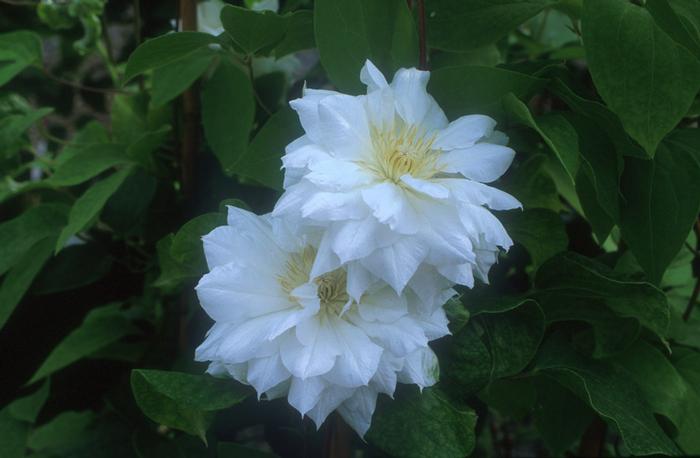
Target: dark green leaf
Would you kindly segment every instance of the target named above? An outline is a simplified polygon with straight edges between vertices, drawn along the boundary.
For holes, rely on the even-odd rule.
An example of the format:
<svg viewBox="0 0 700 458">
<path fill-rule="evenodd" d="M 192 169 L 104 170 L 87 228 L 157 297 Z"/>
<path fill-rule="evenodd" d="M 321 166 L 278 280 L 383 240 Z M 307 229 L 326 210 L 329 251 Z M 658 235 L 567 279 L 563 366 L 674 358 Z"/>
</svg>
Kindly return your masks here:
<svg viewBox="0 0 700 458">
<path fill-rule="evenodd" d="M 68 246 L 51 259 L 47 263 L 32 285 L 31 294 L 49 294 L 78 288 L 98 281 L 108 273 L 112 265 L 113 259 L 100 245 L 89 243 L 85 244 Z"/>
<path fill-rule="evenodd" d="M 184 224 L 173 238 L 170 250 L 170 254 L 175 261 L 186 268 L 189 273 L 200 274 L 206 272 L 206 263 L 204 257 L 203 248 L 201 237 L 212 231 L 215 228 L 225 224 L 225 217 L 219 213 L 209 213 L 199 216 L 191 220 Z"/>
<path fill-rule="evenodd" d="M 256 11 L 232 5 L 227 5 L 221 11 L 221 22 L 226 32 L 237 46 L 244 52 L 248 54 L 265 54 L 282 40 L 286 34 L 287 23 L 283 17 L 272 11 Z"/>
<path fill-rule="evenodd" d="M 7 408 L 15 419 L 30 423 L 34 423 L 36 420 L 49 395 L 50 389 L 50 381 L 46 380 L 34 393 L 19 399 L 15 400 L 7 406 Z"/>
<path fill-rule="evenodd" d="M 53 350 L 32 377 L 28 383 L 32 383 L 45 377 L 89 355 L 135 331 L 135 329 L 126 317 L 122 310 L 120 304 L 112 304 L 92 310 L 85 318 L 81 325 L 62 340 Z"/>
<path fill-rule="evenodd" d="M 64 163 L 71 159 L 77 155 L 89 150 L 91 146 L 109 143 L 109 135 L 103 124 L 96 121 L 91 121 L 81 128 L 70 141 L 61 151 L 55 159 L 55 163 L 56 167 L 60 167 Z"/>
<path fill-rule="evenodd" d="M 309 49 L 315 47 L 313 20 L 313 11 L 301 10 L 288 15 L 283 16 L 287 24 L 285 36 L 280 43 L 275 46 L 274 53 L 277 58 L 302 50 Z"/>
<path fill-rule="evenodd" d="M 544 84 L 544 80 L 529 75 L 500 68 L 473 66 L 461 66 L 438 69 L 432 72 L 428 90 L 434 96 L 449 118 L 455 118 L 470 113 L 478 113 L 493 114 L 501 111 L 501 101 L 507 94 L 512 93 L 519 98 L 525 98 L 540 86 Z"/>
<path fill-rule="evenodd" d="M 651 282 L 658 283 L 661 279 L 665 270 L 680 249 L 700 209 L 700 135 L 696 128 L 673 132 L 659 147 L 655 159 L 646 161 L 631 158 L 626 161 L 621 181 L 623 195 L 627 204 L 622 207 L 620 226 L 623 236 Z"/>
<path fill-rule="evenodd" d="M 8 407 L 0 410 L 0 456 L 7 458 L 24 458 L 26 455 L 26 444 L 30 426 L 29 424 L 14 418 L 10 412 Z"/>
<path fill-rule="evenodd" d="M 674 40 L 685 47 L 700 59 L 700 30 L 693 30 L 692 25 L 683 20 L 689 17 L 679 12 L 685 12 L 683 6 L 683 1 L 677 2 L 666 0 L 647 0 L 645 5 L 653 17 L 657 25 Z M 696 3 L 695 7 L 700 15 L 700 9 Z M 676 9 L 671 5 L 675 3 Z"/>
<path fill-rule="evenodd" d="M 589 301 L 601 301 L 619 317 L 635 319 L 659 336 L 665 337 L 669 321 L 669 307 L 664 293 L 650 283 L 626 280 L 613 272 L 605 266 L 585 257 L 572 253 L 563 253 L 545 262 L 537 272 L 535 283 L 541 294 L 548 296 L 550 300 L 558 299 L 564 303 L 570 300 L 585 299 Z"/>
<path fill-rule="evenodd" d="M 602 97 L 621 120 L 627 132 L 643 146 L 650 158 L 654 155 L 661 139 L 675 127 L 688 110 L 700 87 L 700 62 L 686 49 L 675 42 L 658 27 L 647 10 L 626 0 L 588 0 L 584 3 L 583 34 L 589 66 L 595 85 Z"/>
<path fill-rule="evenodd" d="M 391 455 L 409 458 L 415 457 L 456 458 L 469 455 L 475 446 L 474 428 L 476 424 L 477 416 L 473 411 L 456 406 L 446 398 L 445 394 L 434 388 L 429 388 L 420 393 L 413 388 L 403 397 L 393 401 L 383 398 L 375 413 L 367 438 L 370 442 Z"/>
<path fill-rule="evenodd" d="M 217 450 L 218 452 L 217 458 L 275 458 L 277 455 L 254 448 L 231 442 L 219 442 Z"/>
<path fill-rule="evenodd" d="M 206 375 L 194 375 L 176 372 L 149 370 L 133 370 L 131 377 L 131 384 L 133 393 L 137 403 L 144 413 L 154 421 L 198 436 L 206 442 L 205 437 L 206 429 L 211 418 L 211 412 L 230 407 L 242 401 L 250 393 L 242 386 L 230 380 L 217 379 Z"/>
<path fill-rule="evenodd" d="M 36 451 L 48 451 L 62 454 L 68 452 L 84 440 L 89 428 L 93 423 L 95 419 L 94 413 L 90 411 L 77 412 L 71 411 L 67 411 L 59 414 L 46 424 L 35 429 L 30 435 L 28 443 L 29 448 Z"/>
<path fill-rule="evenodd" d="M 549 375 L 573 391 L 593 408 L 601 416 L 615 423 L 628 449 L 635 455 L 647 455 L 654 454 L 677 455 L 678 450 L 674 443 L 669 439 L 657 423 L 651 409 L 635 382 L 612 365 L 587 359 L 575 352 L 558 334 L 546 341 L 539 353 L 537 368 Z"/>
<path fill-rule="evenodd" d="M 0 146 L 2 146 L 2 150 L 0 153 L 0 158 L 8 158 L 15 154 L 22 146 L 22 136 L 26 130 L 30 128 L 33 124 L 49 114 L 53 112 L 53 108 L 40 108 L 42 109 L 33 110 L 26 113 L 3 116 L 0 120 Z"/>
<path fill-rule="evenodd" d="M 202 121 L 207 142 L 219 160 L 225 172 L 229 174 L 233 172 L 233 167 L 246 150 L 255 112 L 252 84 L 249 78 L 239 67 L 227 62 L 222 62 L 211 77 L 206 83 L 202 95 Z"/>
<path fill-rule="evenodd" d="M 534 208 L 521 211 L 517 210 L 498 214 L 499 218 L 506 228 L 512 239 L 526 248 L 531 257 L 533 268 L 538 268 L 544 261 L 567 248 L 568 240 L 563 221 L 559 215 L 551 210 Z"/>
<path fill-rule="evenodd" d="M 109 168 L 126 164 L 131 162 L 125 153 L 123 146 L 114 144 L 98 144 L 86 147 L 80 154 L 62 163 L 48 181 L 55 186 L 70 186 L 78 184 L 96 176 Z"/>
<path fill-rule="evenodd" d="M 207 33 L 191 32 L 178 32 L 167 34 L 144 42 L 130 55 L 126 68 L 124 78 L 125 83 L 135 76 L 150 70 L 158 68 L 171 63 L 184 57 L 212 43 L 217 43 L 217 38 Z"/>
<path fill-rule="evenodd" d="M 342 0 L 319 0 L 315 3 L 314 16 L 315 36 L 322 64 L 332 82 L 343 92 L 356 93 L 363 92 L 364 85 L 359 80 L 360 69 L 368 58 L 387 75 L 402 67 L 416 67 L 418 56 L 418 39 L 413 19 L 404 0 L 359 0 L 350 2 Z"/>
<path fill-rule="evenodd" d="M 41 38 L 36 34 L 29 31 L 15 31 L 12 32 L 0 34 L 0 86 L 5 84 L 27 67 L 41 61 Z"/>
<path fill-rule="evenodd" d="M 90 222 L 99 214 L 107 200 L 119 187 L 131 172 L 131 168 L 127 167 L 116 172 L 91 186 L 85 193 L 78 198 L 71 209 L 68 220 L 68 224 L 64 227 L 60 235 L 56 244 L 56 252 L 61 250 L 69 238 L 87 227 Z"/>
<path fill-rule="evenodd" d="M 115 193 L 109 199 L 104 207 L 101 218 L 104 222 L 117 232 L 121 234 L 133 234 L 138 232 L 156 191 L 157 183 L 156 178 L 146 173 L 141 169 L 135 169 L 133 173 L 127 177 Z M 133 198 L 138 195 L 138 199 Z"/>
<path fill-rule="evenodd" d="M 547 168 L 548 162 L 547 156 L 543 154 L 535 154 L 523 162 L 514 164 L 502 181 L 500 188 L 516 197 L 526 209 L 548 209 L 555 212 L 565 209 L 559 198 L 557 186 Z"/>
<path fill-rule="evenodd" d="M 296 113 L 286 106 L 270 117 L 266 123 L 251 142 L 248 148 L 235 167 L 236 173 L 252 179 L 273 189 L 282 190 L 282 172 L 280 168 L 281 160 L 286 145 L 303 134 L 303 131 L 298 120 Z"/>
<path fill-rule="evenodd" d="M 153 85 L 151 102 L 154 107 L 162 106 L 179 95 L 184 91 L 207 70 L 216 54 L 210 49 L 206 47 L 196 50 L 182 58 L 155 69 L 153 73 L 152 84 Z"/>
<path fill-rule="evenodd" d="M 472 49 L 493 43 L 514 29 L 546 8 L 557 3 L 553 0 L 426 0 L 426 10 L 428 39 L 431 46 L 440 49 L 457 51 Z"/>
<path fill-rule="evenodd" d="M 45 263 L 52 256 L 52 246 L 55 246 L 56 237 L 46 237 L 33 245 L 17 262 L 4 278 L 0 287 L 0 330 L 4 326 L 17 305 L 20 301 Z"/>
</svg>

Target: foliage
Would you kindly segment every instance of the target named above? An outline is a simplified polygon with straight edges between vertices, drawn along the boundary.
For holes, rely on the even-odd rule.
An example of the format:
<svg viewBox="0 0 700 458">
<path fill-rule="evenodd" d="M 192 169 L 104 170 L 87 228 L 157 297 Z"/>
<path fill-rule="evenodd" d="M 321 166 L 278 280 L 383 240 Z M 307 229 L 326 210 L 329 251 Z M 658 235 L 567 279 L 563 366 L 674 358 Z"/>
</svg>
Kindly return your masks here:
<svg viewBox="0 0 700 458">
<path fill-rule="evenodd" d="M 135 2 L 131 6 L 98 0 L 43 1 L 3 3 L 0 24 L 0 252 L 0 456 L 9 457 L 126 456 L 169 457 L 318 456 L 333 445 L 352 448 L 362 456 L 562 455 L 597 450 L 616 455 L 700 455 L 700 315 L 698 303 L 700 180 L 700 5 L 693 0 L 424 0 L 426 35 L 422 36 L 420 0 L 285 0 L 278 11 L 260 11 L 260 1 L 229 1 L 221 12 L 219 34 L 193 30 L 191 0 Z M 268 213 L 282 188 L 281 154 L 303 131 L 288 104 L 306 86 L 360 93 L 359 69 L 369 57 L 385 74 L 421 64 L 420 46 L 426 43 L 431 92 L 450 119 L 476 112 L 494 117 L 517 153 L 513 168 L 495 185 L 518 197 L 525 209 L 497 213 L 516 244 L 491 272 L 490 284 L 478 284 L 447 305 L 452 335 L 434 342 L 441 369 L 440 383 L 419 393 L 414 387 L 398 390 L 394 400 L 381 397 L 366 442 L 328 421 L 318 432 L 281 400 L 259 401 L 241 384 L 204 375 L 204 367 L 193 362 L 193 352 L 210 323 L 199 307 L 192 288 L 206 269 L 199 238 L 224 221 L 226 204 Z"/>
</svg>

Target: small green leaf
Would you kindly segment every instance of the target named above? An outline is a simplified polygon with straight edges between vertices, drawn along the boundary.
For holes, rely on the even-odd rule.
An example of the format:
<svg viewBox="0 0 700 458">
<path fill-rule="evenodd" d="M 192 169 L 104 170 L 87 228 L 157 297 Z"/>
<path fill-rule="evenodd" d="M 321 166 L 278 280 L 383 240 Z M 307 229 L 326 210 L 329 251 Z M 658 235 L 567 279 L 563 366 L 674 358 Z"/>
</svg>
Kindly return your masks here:
<svg viewBox="0 0 700 458">
<path fill-rule="evenodd" d="M 405 0 L 358 0 L 354 1 L 336 0 L 319 0 L 315 3 L 314 14 L 315 38 L 319 50 L 321 62 L 330 79 L 342 92 L 359 93 L 364 91 L 364 86 L 359 79 L 360 69 L 368 58 L 388 76 L 401 67 L 415 67 L 418 62 L 418 39 L 414 22 Z"/>
<path fill-rule="evenodd" d="M 671 4 L 680 2 L 674 2 L 667 0 L 647 0 L 645 7 L 650 12 L 657 25 L 673 39 L 690 51 L 698 58 L 700 58 L 700 30 L 693 30 L 682 21 L 688 17 L 677 13 Z"/>
<path fill-rule="evenodd" d="M 170 252 L 174 259 L 194 269 L 197 265 L 204 269 L 204 264 L 203 247 L 201 238 L 217 227 L 225 224 L 226 219 L 223 214 L 217 213 L 207 213 L 194 218 L 183 225 L 174 237 L 172 243 Z"/>
<path fill-rule="evenodd" d="M 493 43 L 546 8 L 558 3 L 554 0 L 427 0 L 425 5 L 427 22 L 428 39 L 431 46 L 439 49 L 456 51 L 469 50 Z"/>
<path fill-rule="evenodd" d="M 143 412 L 155 422 L 199 436 L 206 443 L 205 434 L 213 412 L 233 406 L 247 397 L 250 393 L 243 386 L 230 380 L 217 379 L 206 375 L 194 375 L 177 372 L 138 369 L 132 371 L 131 380 L 132 390 L 137 403 Z"/>
<path fill-rule="evenodd" d="M 282 172 L 280 168 L 282 154 L 286 145 L 303 134 L 303 130 L 300 125 L 296 113 L 288 107 L 284 107 L 269 118 L 265 125 L 259 131 L 235 167 L 236 173 L 254 180 L 273 189 L 282 190 Z"/>
<path fill-rule="evenodd" d="M 26 444 L 29 434 L 30 424 L 18 420 L 11 415 L 9 408 L 6 407 L 0 411 L 0 456 L 7 458 L 22 458 L 26 457 Z"/>
<path fill-rule="evenodd" d="M 60 152 L 54 161 L 56 167 L 60 167 L 64 163 L 78 155 L 89 150 L 90 146 L 109 143 L 109 135 L 104 125 L 95 120 L 89 122 L 79 130 L 70 141 Z"/>
<path fill-rule="evenodd" d="M 619 116 L 627 132 L 653 157 L 662 138 L 673 129 L 687 112 L 700 88 L 700 62 L 685 48 L 675 42 L 657 26 L 647 10 L 626 0 L 588 0 L 584 2 L 583 29 L 583 38 L 590 70 L 597 89 L 610 108 Z"/>
<path fill-rule="evenodd" d="M 91 243 L 85 244 L 68 246 L 51 259 L 47 263 L 32 285 L 31 294 L 49 294 L 79 288 L 93 283 L 101 279 L 109 272 L 114 259 L 99 244 Z"/>
<path fill-rule="evenodd" d="M 469 455 L 474 448 L 476 441 L 474 431 L 477 417 L 473 410 L 458 406 L 446 398 L 445 394 L 434 388 L 425 389 L 420 393 L 412 387 L 405 395 L 395 400 L 382 398 L 372 420 L 372 424 L 367 436 L 368 441 L 392 456 L 413 457 L 457 458 Z"/>
<path fill-rule="evenodd" d="M 287 15 L 283 16 L 287 24 L 285 36 L 280 43 L 275 46 L 274 53 L 277 58 L 302 50 L 313 48 L 315 47 L 313 20 L 313 12 L 308 10 L 299 10 Z"/>
<path fill-rule="evenodd" d="M 587 359 L 577 353 L 563 340 L 559 334 L 555 334 L 546 341 L 539 353 L 536 369 L 542 371 L 573 391 L 593 408 L 601 416 L 614 422 L 618 428 L 627 448 L 635 455 L 649 455 L 653 454 L 678 455 L 679 451 L 675 444 L 666 435 L 655 420 L 652 410 L 641 393 L 635 381 L 610 364 Z"/>
<path fill-rule="evenodd" d="M 287 23 L 283 17 L 272 11 L 256 11 L 232 5 L 227 5 L 221 11 L 220 19 L 225 30 L 236 45 L 248 54 L 265 54 L 282 40 L 286 34 Z"/>
<path fill-rule="evenodd" d="M 50 389 L 50 381 L 46 380 L 34 393 L 19 399 L 15 400 L 7 406 L 12 416 L 19 420 L 30 423 L 34 423 L 36 420 L 49 395 Z"/>
<path fill-rule="evenodd" d="M 34 451 L 48 451 L 62 454 L 70 451 L 85 439 L 85 435 L 89 433 L 88 428 L 95 422 L 95 414 L 91 411 L 76 412 L 74 411 L 67 411 L 59 414 L 47 423 L 35 429 L 30 435 L 27 445 Z"/>
<path fill-rule="evenodd" d="M 500 68 L 475 66 L 460 66 L 437 69 L 433 72 L 427 90 L 434 96 L 449 118 L 455 118 L 468 113 L 476 113 L 493 114 L 501 111 L 501 101 L 507 94 L 512 93 L 519 98 L 525 98 L 546 81 L 526 74 Z"/>
<path fill-rule="evenodd" d="M 686 129 L 674 132 L 660 145 L 653 160 L 627 159 L 621 181 L 621 187 L 626 204 L 622 207 L 620 225 L 623 237 L 651 282 L 658 283 L 661 279 L 664 272 L 681 247 L 700 210 L 700 135 L 696 129 Z"/>
<path fill-rule="evenodd" d="M 56 237 L 46 237 L 32 246 L 18 261 L 7 274 L 0 285 L 0 330 L 4 326 L 17 305 L 27 291 L 45 263 L 52 255 L 52 246 L 55 246 Z"/>
<path fill-rule="evenodd" d="M 649 282 L 630 281 L 616 274 L 604 265 L 574 253 L 564 253 L 550 259 L 541 266 L 536 275 L 535 284 L 538 289 L 538 294 L 552 301 L 559 300 L 564 303 L 573 299 L 586 299 L 586 302 L 596 302 L 604 304 L 619 317 L 635 319 L 661 337 L 665 337 L 669 322 L 669 307 L 664 293 Z"/>
<path fill-rule="evenodd" d="M 128 60 L 125 72 L 124 83 L 128 82 L 132 78 L 149 70 L 152 70 L 164 66 L 182 58 L 210 44 L 218 42 L 217 38 L 207 33 L 193 32 L 177 32 L 167 34 L 144 42 L 132 53 Z"/>
<path fill-rule="evenodd" d="M 151 102 L 154 107 L 162 106 L 176 97 L 190 87 L 194 81 L 198 79 L 209 67 L 216 54 L 210 48 L 205 47 L 196 50 L 182 58 L 155 69 L 153 73 L 152 84 L 153 85 Z"/>
<path fill-rule="evenodd" d="M 120 145 L 106 143 L 108 144 L 99 144 L 86 147 L 80 154 L 64 162 L 57 168 L 55 172 L 49 179 L 50 183 L 57 186 L 70 186 L 78 184 L 96 176 L 106 170 L 112 167 L 128 164 L 130 160 L 125 154 L 124 148 Z"/>
<path fill-rule="evenodd" d="M 41 48 L 42 44 L 40 38 L 36 33 L 28 31 L 14 31 L 12 32 L 0 34 L 0 70 L 0 86 L 5 84 L 26 68 L 41 61 L 42 55 Z"/>
<path fill-rule="evenodd" d="M 32 383 L 42 379 L 55 372 L 97 351 L 135 331 L 135 329 L 126 317 L 121 309 L 121 304 L 111 304 L 90 311 L 81 325 L 62 340 L 53 350 L 32 377 L 28 383 Z"/>
<path fill-rule="evenodd" d="M 26 113 L 18 114 L 11 114 L 0 118 L 0 144 L 3 148 L 0 152 L 0 158 L 8 158 L 17 153 L 22 146 L 23 134 L 28 129 L 35 123 L 44 117 L 53 112 L 53 108 L 40 108 Z"/>
<path fill-rule="evenodd" d="M 534 208 L 522 211 L 518 210 L 500 213 L 498 216 L 515 242 L 521 244 L 528 252 L 532 260 L 532 265 L 536 269 L 545 261 L 556 254 L 566 250 L 568 243 L 568 239 L 563 221 L 559 215 L 551 210 Z"/>
<path fill-rule="evenodd" d="M 242 69 L 228 62 L 222 62 L 211 77 L 205 84 L 202 94 L 202 121 L 207 142 L 218 159 L 225 173 L 230 174 L 234 171 L 233 166 L 246 151 L 255 113 L 255 103 L 253 95 L 252 83 Z"/>
<path fill-rule="evenodd" d="M 71 209 L 68 220 L 68 224 L 64 227 L 60 235 L 56 244 L 56 252 L 60 251 L 71 236 L 86 228 L 93 219 L 98 215 L 109 198 L 119 187 L 131 172 L 131 168 L 127 167 L 114 173 L 108 177 L 94 184 L 82 195 L 78 198 Z"/>
</svg>

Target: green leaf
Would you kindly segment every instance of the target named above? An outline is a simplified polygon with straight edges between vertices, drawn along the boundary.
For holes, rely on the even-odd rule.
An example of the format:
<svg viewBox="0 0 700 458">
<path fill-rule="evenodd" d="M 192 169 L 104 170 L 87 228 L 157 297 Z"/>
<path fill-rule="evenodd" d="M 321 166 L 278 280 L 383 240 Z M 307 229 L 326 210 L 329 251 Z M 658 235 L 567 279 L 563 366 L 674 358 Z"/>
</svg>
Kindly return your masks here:
<svg viewBox="0 0 700 458">
<path fill-rule="evenodd" d="M 555 0 L 426 0 L 426 9 L 428 39 L 431 46 L 439 49 L 457 51 L 474 49 L 495 42 L 520 25 L 536 15 L 546 8 L 557 3 Z"/>
<path fill-rule="evenodd" d="M 242 156 L 236 165 L 235 170 L 237 174 L 250 178 L 264 185 L 277 190 L 282 190 L 282 178 L 283 174 L 280 168 L 281 160 L 286 145 L 304 133 L 301 127 L 295 112 L 288 107 L 284 107 L 269 118 L 265 125 L 259 131 L 250 144 L 247 150 Z"/>
<path fill-rule="evenodd" d="M 224 60 L 217 68 L 213 75 L 205 84 L 202 94 L 202 121 L 207 142 L 218 159 L 225 173 L 230 174 L 234 171 L 233 167 L 246 150 L 255 112 L 255 105 L 251 81 L 242 69 Z"/>
<path fill-rule="evenodd" d="M 35 429 L 30 435 L 27 446 L 36 451 L 49 451 L 62 454 L 69 451 L 75 447 L 77 443 L 81 443 L 89 432 L 88 428 L 95 422 L 95 414 L 91 411 L 76 412 L 74 411 L 67 411 L 59 414 L 47 423 Z"/>
<path fill-rule="evenodd" d="M 42 56 L 41 48 L 42 44 L 40 38 L 36 33 L 28 31 L 15 31 L 12 32 L 0 34 L 0 86 L 5 84 L 26 68 L 36 63 L 40 63 Z"/>
<path fill-rule="evenodd" d="M 547 168 L 548 160 L 547 156 L 543 154 L 534 154 L 523 162 L 514 164 L 503 179 L 500 188 L 516 197 L 522 204 L 524 208 L 531 209 L 540 208 L 558 212 L 566 208 L 560 201 L 556 184 Z"/>
<path fill-rule="evenodd" d="M 205 442 L 206 429 L 212 417 L 212 412 L 230 407 L 240 402 L 249 395 L 249 391 L 241 385 L 229 380 L 218 379 L 205 375 L 194 375 L 177 372 L 138 369 L 131 372 L 131 387 L 137 403 L 143 412 L 155 422 L 199 436 Z"/>
<path fill-rule="evenodd" d="M 534 378 L 537 397 L 533 411 L 533 417 L 536 427 L 552 456 L 565 456 L 565 452 L 579 440 L 594 417 L 594 413 L 590 407 L 567 388 L 545 376 L 539 376 Z"/>
<path fill-rule="evenodd" d="M 27 251 L 38 242 L 47 237 L 57 233 L 59 228 L 65 224 L 68 207 L 62 204 L 41 204 L 26 210 L 17 217 L 0 224 L 0 275 L 4 274 L 17 262 L 24 257 Z"/>
<path fill-rule="evenodd" d="M 280 43 L 275 46 L 274 53 L 277 58 L 302 50 L 313 48 L 315 47 L 313 20 L 313 12 L 308 10 L 300 10 L 284 16 L 287 24 L 285 36 Z"/>
<path fill-rule="evenodd" d="M 55 246 L 55 237 L 47 237 L 34 244 L 18 261 L 9 272 L 5 276 L 0 287 L 0 330 L 4 326 L 17 305 L 27 291 L 45 263 L 52 256 L 52 246 Z"/>
<path fill-rule="evenodd" d="M 568 239 L 563 221 L 559 215 L 551 210 L 534 208 L 521 211 L 517 210 L 498 214 L 499 219 L 504 225 L 508 233 L 515 242 L 521 244 L 528 252 L 532 260 L 532 265 L 536 269 L 546 260 L 558 253 L 566 250 L 568 243 Z"/>
<path fill-rule="evenodd" d="M 0 144 L 3 148 L 0 154 L 0 158 L 8 158 L 17 153 L 22 146 L 23 134 L 28 129 L 35 123 L 44 117 L 53 112 L 53 108 L 40 108 L 26 113 L 3 116 L 0 120 Z"/>
<path fill-rule="evenodd" d="M 108 143 L 106 144 L 98 144 L 86 147 L 80 154 L 64 162 L 57 168 L 55 172 L 49 179 L 50 183 L 57 186 L 71 186 L 84 182 L 113 167 L 127 164 L 131 162 L 125 154 L 124 146 Z"/>
<path fill-rule="evenodd" d="M 187 278 L 196 276 L 198 272 L 193 273 L 188 267 L 173 257 L 171 250 L 174 237 L 174 234 L 170 234 L 157 242 L 156 247 L 160 272 L 160 274 L 154 283 L 154 286 L 168 290 L 175 288 L 183 280 Z"/>
<path fill-rule="evenodd" d="M 449 118 L 456 118 L 468 113 L 476 113 L 493 114 L 501 111 L 501 101 L 507 94 L 512 93 L 519 98 L 525 98 L 535 90 L 544 84 L 544 80 L 522 73 L 495 67 L 467 66 L 440 68 L 432 72 L 428 90 L 436 99 Z"/>
<path fill-rule="evenodd" d="M 91 146 L 109 143 L 109 135 L 104 125 L 95 120 L 89 122 L 78 131 L 66 146 L 62 149 L 54 161 L 56 167 L 60 167 L 64 163 L 83 152 L 88 151 Z"/>
<path fill-rule="evenodd" d="M 68 246 L 47 262 L 45 266 L 32 285 L 32 294 L 49 294 L 79 288 L 93 283 L 101 279 L 109 272 L 114 259 L 99 244 L 88 243 L 86 244 Z"/>
<path fill-rule="evenodd" d="M 596 88 L 608 105 L 620 118 L 627 132 L 653 157 L 662 138 L 673 129 L 687 112 L 700 88 L 700 62 L 687 50 L 675 42 L 658 27 L 647 10 L 626 0 L 588 0 L 584 3 L 583 34 L 589 66 Z"/>
<path fill-rule="evenodd" d="M 681 247 L 700 210 L 700 135 L 696 128 L 673 132 L 659 147 L 655 159 L 646 161 L 628 158 L 621 180 L 622 193 L 627 203 L 621 208 L 621 224 L 622 235 L 651 282 L 658 283 L 661 279 L 665 270 Z"/>
<path fill-rule="evenodd" d="M 685 16 L 676 12 L 669 0 L 647 0 L 645 7 L 651 14 L 658 26 L 674 40 L 693 53 L 696 57 L 700 58 L 700 35 L 698 35 L 699 30 L 693 30 L 691 25 L 684 23 Z M 674 3 L 683 3 L 681 2 L 672 2 Z"/>
<path fill-rule="evenodd" d="M 204 262 L 203 247 L 201 238 L 217 227 L 225 224 L 226 219 L 224 215 L 219 213 L 207 213 L 194 218 L 183 225 L 174 237 L 172 243 L 170 252 L 174 259 L 193 268 L 193 266 L 200 266 L 205 269 Z"/>
<path fill-rule="evenodd" d="M 205 47 L 196 50 L 182 58 L 155 69 L 153 73 L 152 82 L 152 93 L 151 104 L 155 107 L 162 106 L 176 97 L 183 92 L 206 71 L 209 67 L 216 53 L 210 49 Z"/>
<path fill-rule="evenodd" d="M 559 301 L 564 304 L 568 301 L 585 299 L 584 303 L 602 303 L 619 317 L 633 318 L 661 337 L 665 337 L 669 322 L 669 307 L 664 293 L 653 285 L 646 282 L 627 280 L 603 265 L 575 253 L 564 253 L 545 262 L 537 272 L 535 284 L 538 289 L 538 295 L 553 301 Z"/>
<path fill-rule="evenodd" d="M 127 167 L 114 173 L 108 177 L 94 184 L 82 195 L 76 200 L 69 214 L 68 223 L 63 229 L 56 244 L 56 252 L 61 250 L 69 238 L 87 227 L 92 220 L 97 217 L 108 199 L 119 187 L 131 172 L 131 168 Z"/>
<path fill-rule="evenodd" d="M 700 398 L 696 387 L 689 381 L 684 379 L 671 362 L 658 349 L 640 339 L 634 346 L 615 359 L 615 363 L 626 371 L 630 377 L 638 383 L 645 398 L 654 412 L 663 415 L 671 421 L 678 431 L 675 441 L 686 454 L 693 455 L 700 454 L 700 437 L 696 434 L 700 427 Z"/>
<path fill-rule="evenodd" d="M 22 398 L 17 399 L 10 403 L 7 407 L 13 417 L 19 420 L 30 423 L 34 423 L 36 420 L 49 395 L 50 389 L 50 381 L 46 380 L 35 392 Z"/>
<path fill-rule="evenodd" d="M 134 327 L 125 316 L 120 303 L 100 307 L 89 312 L 80 326 L 65 337 L 53 350 L 32 377 L 28 383 L 32 383 L 42 379 L 55 372 L 97 351 L 135 331 Z"/>
<path fill-rule="evenodd" d="M 124 84 L 134 77 L 147 71 L 159 68 L 183 58 L 208 45 L 217 42 L 217 38 L 207 33 L 193 32 L 177 32 L 167 34 L 144 42 L 132 53 L 127 62 L 124 78 Z"/>
<path fill-rule="evenodd" d="M 675 455 L 679 454 L 677 447 L 666 435 L 657 423 L 651 409 L 635 382 L 614 366 L 607 363 L 586 359 L 577 353 L 558 335 L 554 335 L 545 342 L 539 354 L 536 368 L 552 377 L 573 391 L 593 408 L 601 416 L 612 421 L 618 428 L 627 448 L 635 455 L 647 455 L 654 454 Z"/>
<path fill-rule="evenodd" d="M 547 145 L 554 153 L 573 182 L 577 174 L 580 162 L 579 153 L 579 140 L 575 128 L 560 114 L 553 113 L 540 117 L 537 121 L 533 118 L 527 106 L 512 94 L 507 94 L 503 101 L 505 109 L 514 116 L 520 122 L 536 130 Z"/>
<path fill-rule="evenodd" d="M 258 11 L 231 5 L 226 5 L 221 11 L 220 17 L 223 27 L 234 43 L 238 47 L 246 54 L 265 54 L 282 40 L 285 36 L 287 23 L 283 17 L 270 10 Z"/>
<path fill-rule="evenodd" d="M 474 433 L 477 417 L 472 410 L 456 406 L 447 399 L 445 394 L 434 388 L 427 388 L 420 393 L 413 388 L 404 396 L 396 400 L 382 399 L 375 413 L 367 438 L 369 442 L 391 455 L 409 458 L 417 457 L 454 458 L 468 456 L 474 448 L 476 439 Z"/>
<path fill-rule="evenodd" d="M 26 444 L 29 431 L 30 425 L 25 422 L 19 421 L 11 415 L 9 408 L 6 407 L 0 411 L 0 456 L 7 458 L 24 458 L 26 455 Z"/>
<path fill-rule="evenodd" d="M 349 2 L 342 0 L 319 0 L 315 2 L 314 15 L 315 36 L 320 55 L 321 62 L 330 79 L 341 91 L 349 93 L 359 93 L 364 91 L 364 86 L 359 79 L 360 70 L 367 59 L 371 60 L 376 66 L 388 75 L 403 67 L 414 67 L 418 62 L 418 38 L 412 16 L 404 0 L 358 0 Z"/>
</svg>

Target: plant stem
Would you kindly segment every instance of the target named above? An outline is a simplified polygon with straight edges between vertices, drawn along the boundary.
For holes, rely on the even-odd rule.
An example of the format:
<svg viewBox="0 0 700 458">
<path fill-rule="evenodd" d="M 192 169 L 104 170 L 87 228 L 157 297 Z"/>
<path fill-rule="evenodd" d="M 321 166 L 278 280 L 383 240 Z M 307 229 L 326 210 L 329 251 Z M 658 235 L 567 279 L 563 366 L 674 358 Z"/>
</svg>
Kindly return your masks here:
<svg viewBox="0 0 700 458">
<path fill-rule="evenodd" d="M 427 70 L 426 39 L 425 11 L 424 0 L 417 0 L 418 10 L 418 18 L 419 40 L 419 69 L 423 70 Z"/>
<path fill-rule="evenodd" d="M 324 446 L 324 452 L 323 456 L 329 458 L 350 458 L 351 454 L 350 446 L 351 432 L 346 424 L 340 416 L 340 415 L 334 412 L 328 419 L 328 428 L 326 432 L 326 436 Z"/>
<path fill-rule="evenodd" d="M 578 456 L 585 457 L 600 457 L 603 447 L 606 435 L 607 425 L 597 416 L 588 427 L 582 436 L 578 452 Z"/>
<path fill-rule="evenodd" d="M 193 199 L 195 170 L 195 158 L 198 148 L 199 103 L 195 87 L 193 86 L 186 90 L 182 96 L 183 124 L 183 130 L 181 140 L 181 170 L 182 188 L 186 203 L 186 208 L 190 205 Z M 197 28 L 197 21 L 196 2 L 193 0 L 180 0 L 179 5 L 179 14 L 181 22 L 181 30 L 186 31 L 195 31 Z"/>
</svg>

